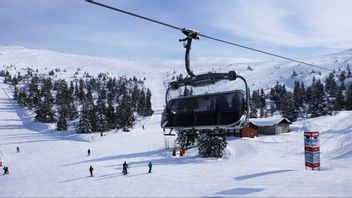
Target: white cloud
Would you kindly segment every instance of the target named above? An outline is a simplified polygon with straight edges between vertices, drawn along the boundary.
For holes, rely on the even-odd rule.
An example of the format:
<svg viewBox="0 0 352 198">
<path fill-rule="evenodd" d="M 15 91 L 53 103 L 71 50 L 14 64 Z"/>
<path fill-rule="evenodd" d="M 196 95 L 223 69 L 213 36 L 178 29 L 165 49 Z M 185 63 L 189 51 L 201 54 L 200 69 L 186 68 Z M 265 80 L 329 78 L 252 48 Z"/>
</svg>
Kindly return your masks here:
<svg viewBox="0 0 352 198">
<path fill-rule="evenodd" d="M 300 47 L 319 47 L 342 48 L 350 48 L 352 45 L 352 25 L 351 21 L 352 17 L 352 1 L 346 0 L 309 0 L 281 1 L 269 0 L 265 1 L 255 0 L 239 0 L 235 1 L 228 1 L 224 4 L 217 4 L 213 6 L 216 10 L 213 15 L 213 25 L 231 31 L 236 35 L 249 39 L 251 41 L 278 45 Z"/>
</svg>

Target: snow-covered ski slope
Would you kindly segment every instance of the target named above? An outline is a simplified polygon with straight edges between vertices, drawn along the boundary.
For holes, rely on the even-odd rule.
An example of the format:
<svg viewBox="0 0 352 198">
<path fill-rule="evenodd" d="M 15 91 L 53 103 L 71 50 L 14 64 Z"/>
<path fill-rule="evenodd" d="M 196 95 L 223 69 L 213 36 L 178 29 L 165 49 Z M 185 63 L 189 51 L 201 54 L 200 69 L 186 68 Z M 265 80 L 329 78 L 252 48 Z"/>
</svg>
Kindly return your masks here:
<svg viewBox="0 0 352 198">
<path fill-rule="evenodd" d="M 196 148 L 187 152 L 184 157 L 171 157 L 171 149 L 165 149 L 165 144 L 160 125 L 160 113 L 139 121 L 129 133 L 115 132 L 102 137 L 98 134 L 80 135 L 71 132 L 57 132 L 53 129 L 55 124 L 50 125 L 32 122 L 33 115 L 18 106 L 11 98 L 10 89 L 0 81 L 0 156 L 5 165 L 9 167 L 10 175 L 0 176 L 0 197 L 19 196 L 140 196 L 160 196 L 165 197 L 174 196 L 211 197 L 226 196 L 237 197 L 241 196 L 280 197 L 288 196 L 299 197 L 315 196 L 338 197 L 352 197 L 352 112 L 341 112 L 334 116 L 329 116 L 296 122 L 291 127 L 292 133 L 273 136 L 264 136 L 254 139 L 229 138 L 226 156 L 221 159 L 205 159 L 198 157 Z M 164 90 L 163 82 L 167 73 L 171 73 L 172 69 L 159 66 L 143 68 L 143 65 L 120 66 L 115 62 L 98 67 L 92 65 L 84 58 L 92 58 L 14 47 L 2 47 L 0 53 L 0 65 L 14 64 L 17 68 L 30 66 L 46 73 L 53 68 L 59 67 L 62 71 L 64 66 L 72 61 L 63 77 L 69 78 L 78 67 L 93 74 L 104 70 L 116 74 L 135 75 L 148 78 L 146 85 L 153 90 L 153 108 L 163 108 Z M 306 170 L 304 164 L 303 131 L 321 131 L 321 171 Z M 259 80 L 249 75 L 252 71 L 246 70 L 247 65 L 243 65 L 244 70 L 239 71 L 259 88 Z M 328 61 L 334 62 L 335 56 L 342 57 L 338 62 L 352 55 L 345 52 L 338 55 L 329 55 Z M 130 167 L 128 176 L 121 175 L 123 161 L 128 162 Z M 88 169 L 91 164 L 94 168 L 94 177 L 89 177 Z M 153 163 L 152 174 L 147 174 L 149 160 Z M 275 76 L 267 82 L 276 83 L 280 76 Z M 278 69 L 269 67 L 262 72 L 274 71 Z M 261 70 L 261 66 L 253 65 L 254 70 Z M 21 152 L 16 154 L 16 146 L 20 146 Z M 66 64 L 60 65 L 60 59 L 67 61 Z M 87 156 L 88 147 L 92 152 L 91 156 Z M 78 64 L 87 61 L 86 67 Z M 78 58 L 75 60 L 68 60 L 70 56 Z M 28 53 L 34 53 L 31 61 Z M 286 75 L 291 75 L 295 67 Z M 279 74 L 286 74 L 279 69 Z M 228 70 L 224 66 L 219 69 Z M 43 63 L 40 59 L 49 61 Z M 205 71 L 204 67 L 198 69 Z M 229 67 L 238 68 L 234 65 Z M 141 129 L 144 124 L 145 130 Z"/>
</svg>

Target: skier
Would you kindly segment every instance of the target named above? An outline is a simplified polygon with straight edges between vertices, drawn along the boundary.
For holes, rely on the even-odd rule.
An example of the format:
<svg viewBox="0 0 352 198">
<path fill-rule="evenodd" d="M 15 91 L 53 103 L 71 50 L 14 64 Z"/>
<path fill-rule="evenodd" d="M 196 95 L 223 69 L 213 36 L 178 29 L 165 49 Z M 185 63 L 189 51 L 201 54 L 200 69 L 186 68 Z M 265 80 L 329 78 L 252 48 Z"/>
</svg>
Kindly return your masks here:
<svg viewBox="0 0 352 198">
<path fill-rule="evenodd" d="M 17 145 L 16 149 L 17 153 L 20 153 L 20 149 Z"/>
<path fill-rule="evenodd" d="M 89 169 L 91 176 L 92 178 L 93 176 L 93 171 L 94 169 L 91 165 Z"/>
<path fill-rule="evenodd" d="M 123 174 L 125 175 L 129 173 L 127 171 L 128 167 L 128 163 L 127 165 L 126 161 L 124 161 L 123 166 Z"/>
<path fill-rule="evenodd" d="M 4 171 L 4 175 L 7 174 L 9 174 L 8 167 L 6 166 L 5 165 L 3 169 Z"/>
<path fill-rule="evenodd" d="M 150 161 L 148 165 L 149 169 L 148 173 L 151 173 L 152 167 L 152 163 Z"/>
<path fill-rule="evenodd" d="M 88 156 L 90 156 L 91 152 L 89 148 L 88 151 Z"/>
<path fill-rule="evenodd" d="M 145 129 L 144 125 L 142 125 L 143 131 Z"/>
</svg>

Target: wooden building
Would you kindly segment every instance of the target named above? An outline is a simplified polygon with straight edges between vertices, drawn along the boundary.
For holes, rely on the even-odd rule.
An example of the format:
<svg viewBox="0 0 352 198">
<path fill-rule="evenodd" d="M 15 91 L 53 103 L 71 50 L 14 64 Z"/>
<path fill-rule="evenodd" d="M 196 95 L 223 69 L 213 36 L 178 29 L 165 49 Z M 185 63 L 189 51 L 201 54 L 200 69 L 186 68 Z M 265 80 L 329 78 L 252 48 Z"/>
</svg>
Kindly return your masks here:
<svg viewBox="0 0 352 198">
<path fill-rule="evenodd" d="M 273 135 L 284 133 L 288 133 L 290 130 L 289 125 L 292 123 L 288 119 L 280 117 L 273 117 L 269 118 L 261 118 L 251 119 L 249 120 L 250 124 L 257 126 L 257 132 L 258 134 Z"/>
<path fill-rule="evenodd" d="M 240 136 L 241 137 L 246 137 L 253 138 L 258 136 L 257 130 L 258 132 L 258 126 L 254 125 L 253 123 L 249 123 L 249 125 L 241 129 Z"/>
<path fill-rule="evenodd" d="M 248 126 L 243 128 L 240 133 L 240 137 L 246 137 L 253 138 L 258 136 L 258 134 L 269 135 L 275 135 L 283 133 L 287 133 L 290 131 L 289 126 L 291 123 L 288 119 L 280 117 L 272 117 L 268 118 L 261 118 L 251 119 L 249 120 L 249 124 Z"/>
</svg>

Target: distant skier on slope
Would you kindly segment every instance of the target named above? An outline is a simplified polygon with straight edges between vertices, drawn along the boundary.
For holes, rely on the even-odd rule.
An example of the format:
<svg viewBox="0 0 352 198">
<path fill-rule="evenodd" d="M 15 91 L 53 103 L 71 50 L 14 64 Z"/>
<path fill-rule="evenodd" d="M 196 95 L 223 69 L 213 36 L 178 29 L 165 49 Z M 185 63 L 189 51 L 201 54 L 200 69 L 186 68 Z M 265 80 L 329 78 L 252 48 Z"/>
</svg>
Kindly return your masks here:
<svg viewBox="0 0 352 198">
<path fill-rule="evenodd" d="M 88 156 L 90 156 L 91 152 L 89 148 L 88 151 Z"/>
<path fill-rule="evenodd" d="M 127 165 L 126 161 L 124 161 L 123 166 L 123 171 L 122 171 L 124 175 L 128 174 L 127 170 L 128 168 L 128 163 Z"/>
<path fill-rule="evenodd" d="M 91 176 L 92 178 L 93 176 L 93 171 L 94 169 L 91 165 L 89 169 Z"/>
<path fill-rule="evenodd" d="M 7 166 L 5 166 L 3 167 L 4 173 L 2 174 L 6 175 L 4 174 L 9 174 L 9 171 Z"/>
<path fill-rule="evenodd" d="M 149 169 L 148 173 L 151 173 L 152 167 L 152 163 L 150 161 L 148 165 Z"/>
<path fill-rule="evenodd" d="M 17 153 L 20 153 L 20 149 L 17 145 L 16 149 Z"/>
</svg>

